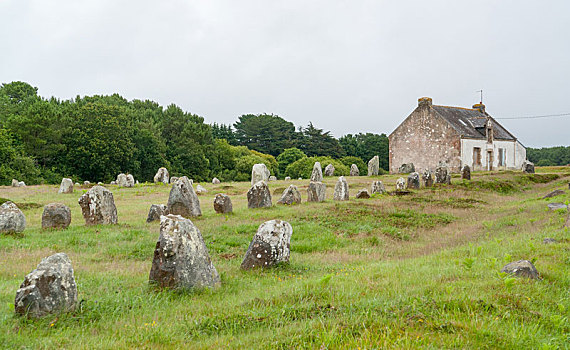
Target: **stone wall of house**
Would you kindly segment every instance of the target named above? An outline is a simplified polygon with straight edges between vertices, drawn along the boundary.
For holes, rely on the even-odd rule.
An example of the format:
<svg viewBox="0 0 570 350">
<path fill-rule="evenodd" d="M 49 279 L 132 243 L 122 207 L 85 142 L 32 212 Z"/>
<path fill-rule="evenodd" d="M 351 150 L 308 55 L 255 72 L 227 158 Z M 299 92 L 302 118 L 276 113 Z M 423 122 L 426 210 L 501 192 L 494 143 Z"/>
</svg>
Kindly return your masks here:
<svg viewBox="0 0 570 350">
<path fill-rule="evenodd" d="M 389 159 L 390 173 L 397 173 L 401 164 L 413 162 L 416 171 L 421 172 L 427 169 L 434 170 L 440 162 L 446 162 L 452 172 L 459 172 L 461 167 L 460 150 L 461 144 L 460 137 L 454 129 L 433 110 L 431 99 L 427 98 L 420 98 L 418 106 L 389 137 Z"/>
</svg>

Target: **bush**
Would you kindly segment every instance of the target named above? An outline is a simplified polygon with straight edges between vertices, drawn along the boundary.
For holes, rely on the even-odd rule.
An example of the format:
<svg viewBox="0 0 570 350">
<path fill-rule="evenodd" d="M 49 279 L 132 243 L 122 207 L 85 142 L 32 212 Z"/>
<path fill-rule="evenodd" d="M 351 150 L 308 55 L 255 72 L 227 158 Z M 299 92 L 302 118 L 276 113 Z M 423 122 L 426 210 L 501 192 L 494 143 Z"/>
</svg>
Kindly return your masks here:
<svg viewBox="0 0 570 350">
<path fill-rule="evenodd" d="M 307 157 L 306 154 L 297 148 L 286 148 L 277 158 L 279 172 L 282 176 L 285 173 L 287 166 L 300 159 Z"/>
<path fill-rule="evenodd" d="M 329 157 L 322 157 L 308 157 L 300 159 L 291 164 L 286 168 L 285 175 L 293 178 L 297 178 L 301 177 L 305 179 L 310 178 L 314 164 L 316 161 L 320 162 L 323 169 L 329 164 L 332 164 L 335 168 L 335 176 L 339 176 L 343 175 L 345 176 L 349 175 L 350 169 L 345 165 L 338 160 L 333 159 Z"/>
</svg>

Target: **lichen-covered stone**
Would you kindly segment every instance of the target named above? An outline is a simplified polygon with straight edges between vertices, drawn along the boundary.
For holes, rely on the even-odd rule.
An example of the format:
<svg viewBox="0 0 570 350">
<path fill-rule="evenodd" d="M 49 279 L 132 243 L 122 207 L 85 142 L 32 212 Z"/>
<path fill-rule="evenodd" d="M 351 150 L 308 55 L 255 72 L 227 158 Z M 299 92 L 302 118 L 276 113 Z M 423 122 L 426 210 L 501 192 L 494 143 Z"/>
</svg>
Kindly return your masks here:
<svg viewBox="0 0 570 350">
<path fill-rule="evenodd" d="M 396 184 L 396 189 L 397 191 L 401 191 L 405 189 L 406 185 L 406 180 L 403 178 L 401 177 L 397 179 Z"/>
<path fill-rule="evenodd" d="M 179 215 L 161 216 L 160 235 L 155 247 L 153 260 L 149 278 L 150 282 L 163 288 L 182 289 L 201 288 L 208 287 L 212 288 L 220 285 L 221 281 L 218 273 L 212 263 L 205 243 L 199 230 L 190 220 Z"/>
<path fill-rule="evenodd" d="M 466 164 L 465 166 L 464 164 L 461 170 L 461 175 L 462 179 L 467 180 L 471 180 L 471 171 L 470 167 Z"/>
<path fill-rule="evenodd" d="M 113 193 L 101 185 L 96 185 L 90 189 L 87 193 L 83 194 L 79 199 L 79 204 L 81 207 L 83 216 L 87 225 L 108 224 L 117 224 L 118 220 L 117 211 L 114 201 Z"/>
<path fill-rule="evenodd" d="M 90 186 L 91 185 L 90 181 L 87 180 L 83 182 L 83 185 L 86 186 Z"/>
<path fill-rule="evenodd" d="M 135 181 L 134 182 L 134 177 L 130 174 L 127 175 L 122 173 L 118 175 L 116 180 L 116 184 L 121 187 L 134 187 Z"/>
<path fill-rule="evenodd" d="M 14 187 L 19 187 L 19 181 L 15 179 L 12 179 L 11 186 Z"/>
<path fill-rule="evenodd" d="M 296 186 L 291 184 L 287 189 L 283 192 L 281 197 L 277 203 L 280 204 L 291 205 L 296 204 L 300 204 L 301 202 L 301 195 L 297 187 Z"/>
<path fill-rule="evenodd" d="M 290 181 L 291 179 L 291 177 L 287 176 L 286 176 L 284 180 L 286 181 Z"/>
<path fill-rule="evenodd" d="M 522 170 L 525 173 L 535 173 L 535 168 L 534 163 L 531 162 L 527 160 L 524 163 L 523 161 Z"/>
<path fill-rule="evenodd" d="M 279 220 L 271 220 L 260 225 L 247 251 L 240 268 L 247 270 L 255 268 L 260 268 L 271 267 L 281 263 L 285 263 L 289 262 L 290 252 L 290 242 L 293 231 L 292 227 L 288 222 Z"/>
<path fill-rule="evenodd" d="M 415 172 L 415 167 L 413 163 L 405 163 L 401 165 L 398 170 L 398 173 L 403 174 L 407 174 Z"/>
<path fill-rule="evenodd" d="M 268 181 L 273 182 L 273 181 L 277 181 L 277 180 L 276 176 L 270 176 L 268 180 Z"/>
<path fill-rule="evenodd" d="M 204 186 L 198 184 L 196 187 L 196 193 L 199 194 L 204 194 L 208 192 L 206 188 L 202 187 Z"/>
<path fill-rule="evenodd" d="M 272 207 L 272 200 L 270 191 L 267 185 L 264 181 L 259 181 L 250 188 L 247 193 L 248 204 L 248 208 L 252 209 L 257 208 Z"/>
<path fill-rule="evenodd" d="M 265 182 L 267 183 L 269 179 L 270 173 L 270 172 L 265 164 L 261 163 L 259 164 L 254 164 L 252 168 L 251 183 L 252 186 L 261 181 Z"/>
<path fill-rule="evenodd" d="M 179 179 L 179 177 L 171 177 L 170 180 L 170 184 L 172 184 L 176 183 Z"/>
<path fill-rule="evenodd" d="M 60 203 L 51 203 L 43 207 L 44 209 L 42 215 L 42 229 L 66 229 L 70 225 L 71 221 L 71 211 L 69 207 L 64 204 Z"/>
<path fill-rule="evenodd" d="M 348 176 L 359 176 L 359 170 L 357 165 L 356 164 L 352 164 L 350 170 L 350 175 Z"/>
<path fill-rule="evenodd" d="M 231 199 L 228 195 L 224 194 L 216 194 L 215 198 L 213 203 L 215 212 L 221 214 L 233 213 L 233 208 L 232 204 Z"/>
<path fill-rule="evenodd" d="M 186 218 L 201 216 L 202 214 L 198 197 L 189 179 L 185 175 L 176 181 L 172 186 L 167 205 L 168 214 L 179 215 Z"/>
<path fill-rule="evenodd" d="M 72 180 L 68 178 L 63 178 L 61 182 L 60 187 L 58 191 L 58 193 L 63 194 L 73 193 L 74 191 L 74 185 Z"/>
<path fill-rule="evenodd" d="M 167 215 L 167 206 L 162 204 L 152 204 L 149 210 L 148 215 L 146 221 L 148 223 L 159 220 L 162 215 Z"/>
<path fill-rule="evenodd" d="M 450 182 L 450 177 L 449 170 L 447 166 L 438 166 L 435 171 L 435 183 L 440 184 L 449 184 Z"/>
<path fill-rule="evenodd" d="M 413 172 L 408 175 L 406 187 L 408 189 L 419 189 L 420 187 L 420 177 L 419 173 L 415 172 Z"/>
<path fill-rule="evenodd" d="M 18 184 L 18 187 L 26 187 L 26 185 L 24 181 L 20 181 Z"/>
<path fill-rule="evenodd" d="M 370 195 L 367 189 L 362 189 L 357 192 L 356 197 L 358 199 L 366 199 L 370 198 Z"/>
<path fill-rule="evenodd" d="M 220 184 L 221 182 L 218 178 L 214 177 L 212 180 L 212 184 Z"/>
<path fill-rule="evenodd" d="M 372 159 L 369 160 L 368 165 L 368 176 L 374 176 L 378 175 L 379 171 L 379 158 L 377 155 L 372 158 Z"/>
<path fill-rule="evenodd" d="M 135 183 L 135 181 L 133 175 L 131 174 L 127 174 L 127 183 L 126 187 L 134 187 Z M 138 182 L 138 181 L 136 182 L 137 184 Z"/>
<path fill-rule="evenodd" d="M 327 176 L 334 176 L 335 167 L 331 164 L 328 164 L 325 168 L 324 175 Z"/>
<path fill-rule="evenodd" d="M 384 184 L 383 185 L 382 181 L 374 181 L 372 182 L 371 193 L 374 194 L 385 194 L 386 192 L 386 190 Z"/>
<path fill-rule="evenodd" d="M 549 193 L 543 197 L 541 198 L 545 199 L 550 198 L 561 195 L 565 194 L 565 191 L 557 189 Z"/>
<path fill-rule="evenodd" d="M 432 173 L 431 172 L 429 169 L 427 169 L 423 172 L 422 176 L 422 180 L 425 188 L 426 187 L 432 187 L 434 182 Z"/>
<path fill-rule="evenodd" d="M 340 176 L 336 184 L 334 189 L 333 200 L 340 201 L 350 200 L 349 199 L 349 191 L 348 184 L 344 176 Z"/>
<path fill-rule="evenodd" d="M 324 183 L 320 182 L 315 182 L 311 181 L 307 189 L 308 198 L 307 199 L 308 202 L 323 202 L 326 198 L 326 186 Z"/>
<path fill-rule="evenodd" d="M 77 305 L 77 288 L 70 259 L 65 253 L 57 253 L 42 260 L 35 270 L 27 275 L 17 291 L 15 299 L 15 313 L 22 315 L 26 315 L 30 317 L 41 317 L 50 314 L 54 314 L 71 311 L 75 309 Z"/>
<path fill-rule="evenodd" d="M 556 239 L 550 238 L 546 238 L 543 240 L 543 244 L 554 244 L 558 242 Z"/>
<path fill-rule="evenodd" d="M 162 168 L 159 168 L 153 179 L 154 183 L 161 183 L 168 184 L 169 182 L 169 174 L 168 170 L 164 167 L 160 167 Z"/>
<path fill-rule="evenodd" d="M 533 279 L 539 279 L 539 274 L 535 267 L 530 261 L 526 260 L 520 260 L 518 261 L 509 263 L 502 268 L 501 272 L 507 273 L 519 277 L 523 277 Z"/>
<path fill-rule="evenodd" d="M 323 181 L 323 177 L 322 170 L 320 162 L 315 162 L 314 165 L 310 179 L 310 181 L 315 182 L 321 182 Z"/>
<path fill-rule="evenodd" d="M 558 210 L 564 210 L 564 211 L 568 210 L 568 206 L 564 203 L 551 203 L 547 204 L 548 209 L 553 211 Z"/>
<path fill-rule="evenodd" d="M 0 205 L 0 233 L 18 233 L 24 231 L 26 224 L 26 220 L 24 215 L 20 209 L 11 201 L 8 201 Z"/>
</svg>

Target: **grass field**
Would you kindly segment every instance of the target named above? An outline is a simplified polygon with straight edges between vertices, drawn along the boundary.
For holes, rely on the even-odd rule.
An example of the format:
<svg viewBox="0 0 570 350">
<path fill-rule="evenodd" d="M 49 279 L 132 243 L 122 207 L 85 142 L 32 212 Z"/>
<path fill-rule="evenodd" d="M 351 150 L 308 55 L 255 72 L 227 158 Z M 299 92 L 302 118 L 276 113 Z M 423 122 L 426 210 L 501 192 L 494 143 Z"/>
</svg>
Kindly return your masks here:
<svg viewBox="0 0 570 350">
<path fill-rule="evenodd" d="M 130 189 L 107 186 L 114 194 L 120 225 L 86 227 L 77 200 L 86 188 L 76 188 L 75 194 L 57 194 L 58 186 L 0 187 L 0 196 L 16 202 L 26 215 L 27 227 L 22 235 L 0 235 L 0 348 L 266 348 L 376 349 L 381 348 L 455 348 L 564 349 L 570 347 L 570 238 L 568 228 L 563 228 L 567 213 L 547 211 L 547 202 L 569 202 L 570 167 L 538 168 L 536 176 L 515 172 L 475 173 L 470 183 L 453 176 L 453 185 L 415 191 L 405 196 L 375 195 L 369 200 L 331 201 L 336 178 L 326 178 L 328 201 L 288 207 L 279 205 L 268 209 L 247 210 L 246 195 L 250 183 L 201 184 L 210 191 L 200 198 L 203 216 L 191 219 L 200 229 L 223 283 L 220 289 L 183 292 L 153 289 L 147 282 L 160 225 L 145 222 L 150 204 L 167 202 L 170 185 L 142 184 Z M 27 273 L 34 269 L 42 258 L 57 252 L 66 252 L 72 260 L 81 302 L 77 312 L 33 320 L 14 315 L 14 294 Z M 259 224 L 272 219 L 287 220 L 293 227 L 290 264 L 278 268 L 243 272 L 238 267 Z M 72 210 L 72 224 L 66 231 L 41 231 L 42 206 L 52 202 L 66 203 Z M 506 263 L 522 259 L 534 261 L 542 280 L 515 279 L 498 272 Z M 376 177 L 348 177 L 351 198 L 375 179 L 383 180 L 390 192 L 398 176 L 388 175 Z M 225 216 L 215 214 L 212 203 L 215 192 L 231 195 L 235 214 Z M 289 182 L 277 181 L 269 183 L 275 204 Z M 566 194 L 546 200 L 540 198 L 553 189 L 566 189 Z M 308 180 L 295 180 L 305 202 Z M 545 237 L 556 238 L 560 243 L 542 244 Z"/>
</svg>

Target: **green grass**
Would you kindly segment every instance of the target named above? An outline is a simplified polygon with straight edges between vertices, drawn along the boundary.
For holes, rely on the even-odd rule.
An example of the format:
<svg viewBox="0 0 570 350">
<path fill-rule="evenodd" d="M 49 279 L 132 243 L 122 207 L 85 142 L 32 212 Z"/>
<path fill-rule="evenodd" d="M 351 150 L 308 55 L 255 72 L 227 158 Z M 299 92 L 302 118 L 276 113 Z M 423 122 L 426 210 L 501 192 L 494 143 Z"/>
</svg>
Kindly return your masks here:
<svg viewBox="0 0 570 350">
<path fill-rule="evenodd" d="M 192 220 L 200 230 L 222 279 L 222 287 L 215 290 L 178 291 L 158 290 L 147 284 L 159 224 L 144 222 L 150 203 L 166 203 L 170 186 L 144 184 L 128 189 L 107 186 L 113 191 L 119 214 L 120 225 L 85 227 L 77 201 L 81 190 L 69 195 L 58 195 L 56 186 L 2 187 L 2 196 L 22 205 L 29 226 L 22 235 L 0 235 L 0 348 L 274 348 L 279 349 L 302 348 L 449 348 L 568 349 L 570 329 L 570 238 L 568 229 L 562 227 L 567 214 L 545 210 L 548 202 L 540 198 L 549 191 L 567 186 L 569 169 L 537 169 L 538 175 L 525 175 L 518 172 L 474 173 L 471 183 L 454 178 L 454 185 L 414 191 L 408 196 L 374 195 L 370 200 L 331 201 L 336 178 L 325 178 L 328 201 L 248 211 L 245 196 L 249 183 L 202 184 L 210 192 L 201 198 L 203 216 Z M 74 313 L 29 320 L 14 314 L 14 294 L 25 275 L 35 268 L 41 258 L 62 250 L 72 258 L 81 305 Z M 241 271 L 238 267 L 259 224 L 270 219 L 284 219 L 292 223 L 291 263 L 267 270 Z M 66 231 L 41 231 L 41 206 L 55 201 L 67 204 L 72 210 L 72 225 Z M 498 272 L 506 263 L 522 259 L 533 260 L 543 279 L 535 281 L 513 278 Z M 215 194 L 230 193 L 235 211 L 230 215 L 215 215 L 211 204 Z M 347 177 L 353 197 L 358 189 L 371 186 L 371 177 Z M 272 193 L 280 193 L 290 182 L 278 181 L 269 184 Z M 378 176 L 391 191 L 397 176 Z M 295 181 L 305 200 L 308 181 Z M 560 243 L 546 245 L 541 242 L 546 237 L 556 238 Z M 562 202 L 570 200 L 569 193 L 555 198 Z"/>
</svg>

